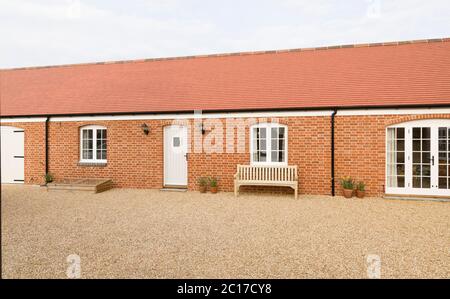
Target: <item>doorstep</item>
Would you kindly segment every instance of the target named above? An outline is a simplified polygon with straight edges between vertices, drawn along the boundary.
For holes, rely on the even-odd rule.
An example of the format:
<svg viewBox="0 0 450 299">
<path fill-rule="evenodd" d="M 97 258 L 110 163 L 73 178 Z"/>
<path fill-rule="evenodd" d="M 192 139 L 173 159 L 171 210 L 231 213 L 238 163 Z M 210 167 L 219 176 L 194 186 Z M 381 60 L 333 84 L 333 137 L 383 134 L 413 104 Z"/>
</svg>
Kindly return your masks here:
<svg viewBox="0 0 450 299">
<path fill-rule="evenodd" d="M 409 195 L 400 195 L 390 194 L 386 194 L 382 197 L 385 199 L 392 200 L 400 200 L 419 201 L 426 201 L 445 202 L 450 202 L 450 198 L 442 196 L 443 197 L 437 196 L 429 196 Z"/>
<path fill-rule="evenodd" d="M 160 190 L 160 191 L 165 192 L 187 192 L 187 188 L 183 187 L 165 187 L 161 189 Z"/>
</svg>

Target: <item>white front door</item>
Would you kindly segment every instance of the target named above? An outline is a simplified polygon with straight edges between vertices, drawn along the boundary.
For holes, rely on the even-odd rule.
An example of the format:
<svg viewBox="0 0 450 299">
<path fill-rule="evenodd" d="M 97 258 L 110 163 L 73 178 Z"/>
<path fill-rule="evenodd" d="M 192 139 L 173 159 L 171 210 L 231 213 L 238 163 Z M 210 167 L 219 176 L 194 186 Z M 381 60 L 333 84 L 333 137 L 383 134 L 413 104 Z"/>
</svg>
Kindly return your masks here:
<svg viewBox="0 0 450 299">
<path fill-rule="evenodd" d="M 188 138 L 188 134 L 187 127 L 183 126 L 174 125 L 172 126 L 168 126 L 164 128 L 164 186 L 186 187 L 188 183 L 187 178 L 187 160 Z"/>
<path fill-rule="evenodd" d="M 387 133 L 387 184 L 386 193 L 391 194 L 426 195 L 427 196 L 450 196 L 450 120 L 421 120 L 398 125 L 388 128 Z"/>
<path fill-rule="evenodd" d="M 15 128 L 16 127 L 1 126 L 0 137 L 1 135 L 1 183 L 14 184 L 19 184 L 24 182 L 24 133 L 23 129 Z"/>
</svg>

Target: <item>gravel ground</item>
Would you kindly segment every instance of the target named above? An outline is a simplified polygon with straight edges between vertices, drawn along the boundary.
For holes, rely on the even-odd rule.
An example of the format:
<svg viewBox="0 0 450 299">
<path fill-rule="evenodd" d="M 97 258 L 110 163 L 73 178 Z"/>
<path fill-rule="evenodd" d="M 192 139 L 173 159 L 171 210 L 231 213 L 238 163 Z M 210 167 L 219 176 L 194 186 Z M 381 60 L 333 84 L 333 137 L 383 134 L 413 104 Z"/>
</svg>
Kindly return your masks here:
<svg viewBox="0 0 450 299">
<path fill-rule="evenodd" d="M 2 269 L 4 278 L 66 278 L 67 257 L 74 253 L 81 257 L 81 278 L 367 278 L 367 256 L 373 254 L 381 257 L 381 278 L 450 278 L 450 203 L 403 201 L 394 201 L 379 199 L 349 199 L 320 196 L 302 196 L 297 201 L 290 196 L 242 195 L 236 201 L 231 193 L 212 194 L 159 192 L 154 190 L 134 190 L 116 189 L 98 195 L 60 191 L 46 192 L 43 188 L 23 186 L 2 186 Z"/>
</svg>

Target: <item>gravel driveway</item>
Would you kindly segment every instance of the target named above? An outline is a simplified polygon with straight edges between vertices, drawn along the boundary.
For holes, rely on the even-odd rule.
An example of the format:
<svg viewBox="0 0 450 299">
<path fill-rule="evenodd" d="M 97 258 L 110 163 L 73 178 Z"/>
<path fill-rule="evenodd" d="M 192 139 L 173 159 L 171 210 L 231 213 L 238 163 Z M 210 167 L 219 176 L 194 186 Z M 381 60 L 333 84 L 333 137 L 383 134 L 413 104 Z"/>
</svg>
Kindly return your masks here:
<svg viewBox="0 0 450 299">
<path fill-rule="evenodd" d="M 161 192 L 153 190 L 135 190 L 115 189 L 98 195 L 60 191 L 46 192 L 43 188 L 24 186 L 2 186 L 2 269 L 4 278 L 66 278 L 67 257 L 73 253 L 81 257 L 81 278 L 367 278 L 367 255 L 378 255 L 381 260 L 381 277 L 450 278 L 450 203 L 402 201 L 394 201 L 379 199 L 349 199 L 318 196 L 301 196 L 298 201 L 289 196 L 243 195 L 237 200 L 229 193 L 211 194 Z"/>
</svg>

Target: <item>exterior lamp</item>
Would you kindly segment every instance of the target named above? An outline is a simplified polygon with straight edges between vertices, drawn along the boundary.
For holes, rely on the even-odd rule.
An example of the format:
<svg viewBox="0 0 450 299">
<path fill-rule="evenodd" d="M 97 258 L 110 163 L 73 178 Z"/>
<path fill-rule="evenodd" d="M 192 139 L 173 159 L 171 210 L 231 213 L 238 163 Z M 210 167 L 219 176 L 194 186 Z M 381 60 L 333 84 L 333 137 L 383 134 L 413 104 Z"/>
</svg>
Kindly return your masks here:
<svg viewBox="0 0 450 299">
<path fill-rule="evenodd" d="M 202 135 L 204 135 L 206 132 L 205 128 L 204 130 L 203 122 L 199 124 L 198 127 L 198 128 Z"/>
<path fill-rule="evenodd" d="M 141 125 L 141 127 L 145 135 L 148 135 L 150 131 L 150 130 L 147 124 L 145 124 L 145 123 Z"/>
</svg>

